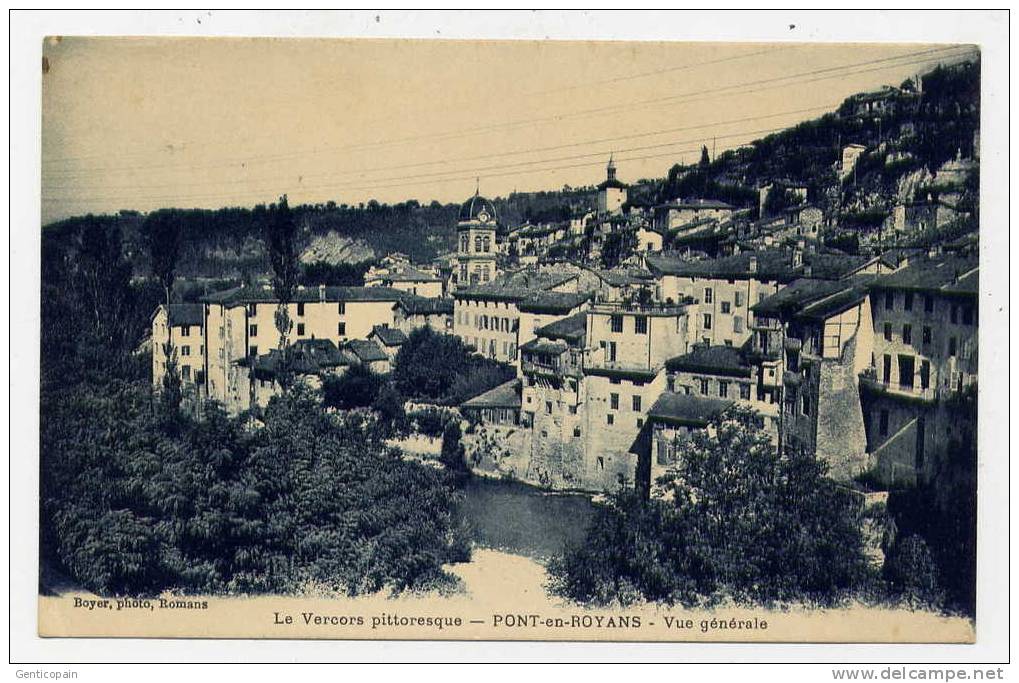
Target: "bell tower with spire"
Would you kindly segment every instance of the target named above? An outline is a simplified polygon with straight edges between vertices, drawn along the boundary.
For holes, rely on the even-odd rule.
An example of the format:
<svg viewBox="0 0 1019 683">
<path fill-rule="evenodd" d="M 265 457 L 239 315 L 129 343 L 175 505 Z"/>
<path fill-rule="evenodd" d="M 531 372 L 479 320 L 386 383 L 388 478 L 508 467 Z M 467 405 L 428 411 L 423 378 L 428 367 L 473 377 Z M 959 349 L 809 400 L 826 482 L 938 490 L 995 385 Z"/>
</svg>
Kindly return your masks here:
<svg viewBox="0 0 1019 683">
<path fill-rule="evenodd" d="M 627 200 L 627 186 L 616 178 L 616 168 L 613 157 L 611 154 L 606 170 L 607 177 L 598 187 L 598 216 L 605 216 L 618 215 L 622 213 L 622 206 Z"/>
</svg>

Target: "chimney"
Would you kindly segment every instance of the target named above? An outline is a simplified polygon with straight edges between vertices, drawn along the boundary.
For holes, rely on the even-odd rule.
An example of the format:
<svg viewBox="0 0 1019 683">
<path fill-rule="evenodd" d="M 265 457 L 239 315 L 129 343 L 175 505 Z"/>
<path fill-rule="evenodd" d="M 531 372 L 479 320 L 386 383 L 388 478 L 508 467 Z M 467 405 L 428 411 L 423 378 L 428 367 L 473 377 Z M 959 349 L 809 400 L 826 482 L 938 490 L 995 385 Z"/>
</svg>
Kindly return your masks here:
<svg viewBox="0 0 1019 683">
<path fill-rule="evenodd" d="M 758 271 L 758 260 L 756 256 L 752 256 L 749 260 L 748 269 L 749 274 L 756 274 Z"/>
<path fill-rule="evenodd" d="M 326 288 L 325 284 L 319 284 L 319 298 L 320 302 L 326 302 Z"/>
</svg>

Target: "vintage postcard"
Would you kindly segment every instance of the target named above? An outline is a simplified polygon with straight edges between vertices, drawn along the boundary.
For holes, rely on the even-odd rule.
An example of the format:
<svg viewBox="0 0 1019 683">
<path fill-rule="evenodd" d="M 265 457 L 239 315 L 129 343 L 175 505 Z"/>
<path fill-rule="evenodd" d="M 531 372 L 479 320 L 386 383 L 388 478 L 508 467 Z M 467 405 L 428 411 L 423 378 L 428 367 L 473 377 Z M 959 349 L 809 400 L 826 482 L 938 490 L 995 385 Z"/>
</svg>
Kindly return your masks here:
<svg viewBox="0 0 1019 683">
<path fill-rule="evenodd" d="M 43 637 L 963 643 L 976 640 L 978 341 L 980 318 L 981 47 L 972 44 L 651 42 L 53 36 L 42 47 L 40 456 L 38 634 Z"/>
</svg>

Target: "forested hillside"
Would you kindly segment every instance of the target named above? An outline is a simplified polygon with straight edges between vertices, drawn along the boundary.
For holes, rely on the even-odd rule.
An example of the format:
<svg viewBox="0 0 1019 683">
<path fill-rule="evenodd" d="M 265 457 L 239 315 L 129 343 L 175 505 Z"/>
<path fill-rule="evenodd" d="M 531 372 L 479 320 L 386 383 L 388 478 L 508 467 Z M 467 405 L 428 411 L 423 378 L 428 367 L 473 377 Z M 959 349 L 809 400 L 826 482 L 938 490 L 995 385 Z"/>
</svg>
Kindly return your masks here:
<svg viewBox="0 0 1019 683">
<path fill-rule="evenodd" d="M 892 204 L 943 190 L 931 176 L 948 160 L 978 156 L 980 62 L 969 62 L 949 67 L 940 67 L 922 76 L 919 82 L 905 81 L 895 92 L 892 108 L 875 115 L 859 114 L 859 96 L 848 98 L 838 110 L 709 159 L 706 148 L 698 164 L 672 167 L 665 178 L 630 180 L 630 204 L 649 205 L 682 197 L 701 197 L 719 199 L 758 212 L 758 184 L 776 178 L 806 182 L 810 200 L 822 205 L 830 215 L 844 216 L 847 228 L 872 227 L 887 216 Z M 356 206 L 332 203 L 293 206 L 307 261 L 364 262 L 398 250 L 421 262 L 453 248 L 458 204 L 405 202 L 389 206 L 373 200 Z M 236 277 L 267 272 L 260 240 L 265 205 L 250 208 L 192 209 L 163 209 L 183 218 L 185 239 L 180 267 L 183 277 Z M 561 220 L 595 206 L 596 190 L 594 186 L 512 194 L 494 199 L 502 225 Z M 137 274 L 147 270 L 138 238 L 144 215 L 128 210 L 115 215 L 87 219 L 118 227 Z M 87 217 L 75 217 L 44 227 L 45 237 L 65 243 L 81 231 Z M 856 143 L 866 148 L 851 176 L 841 180 L 837 168 L 843 146 Z M 961 201 L 974 213 L 978 174 L 972 174 Z"/>
</svg>

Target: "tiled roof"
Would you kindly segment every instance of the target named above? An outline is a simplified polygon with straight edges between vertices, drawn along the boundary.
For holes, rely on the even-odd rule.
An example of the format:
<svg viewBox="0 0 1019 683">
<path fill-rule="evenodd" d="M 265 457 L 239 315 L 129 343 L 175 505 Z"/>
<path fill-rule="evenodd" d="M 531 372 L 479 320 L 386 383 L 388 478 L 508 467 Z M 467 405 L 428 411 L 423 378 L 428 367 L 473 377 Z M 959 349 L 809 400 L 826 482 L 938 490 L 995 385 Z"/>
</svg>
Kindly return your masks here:
<svg viewBox="0 0 1019 683">
<path fill-rule="evenodd" d="M 388 360 L 388 357 L 374 341 L 358 339 L 346 341 L 343 348 L 353 353 L 361 362 L 365 363 Z"/>
<path fill-rule="evenodd" d="M 586 312 L 581 312 L 548 324 L 539 328 L 535 333 L 539 336 L 548 339 L 559 339 L 570 342 L 582 342 L 586 335 L 586 320 L 587 316 Z"/>
<path fill-rule="evenodd" d="M 388 273 L 377 273 L 373 279 L 394 282 L 441 282 L 441 279 L 411 266 L 401 266 L 390 269 Z"/>
<path fill-rule="evenodd" d="M 542 291 L 532 294 L 518 303 L 518 309 L 522 312 L 554 314 L 562 314 L 569 313 L 594 296 L 589 292 L 560 292 Z"/>
<path fill-rule="evenodd" d="M 403 298 L 394 305 L 401 307 L 408 313 L 421 315 L 444 314 L 452 314 L 454 307 L 453 300 L 448 298 L 430 298 L 411 295 Z"/>
<path fill-rule="evenodd" d="M 978 259 L 952 256 L 939 257 L 910 260 L 907 265 L 894 272 L 874 280 L 871 286 L 875 289 L 902 289 L 920 291 L 975 295 L 979 289 L 979 264 Z"/>
<path fill-rule="evenodd" d="M 598 277 L 611 286 L 621 286 L 653 283 L 654 277 L 652 273 L 644 269 L 632 268 L 617 268 L 611 270 L 595 269 L 591 269 Z"/>
<path fill-rule="evenodd" d="M 490 408 L 515 408 L 519 409 L 521 405 L 520 387 L 518 379 L 513 379 L 466 401 L 461 404 L 461 408 L 471 409 Z"/>
<path fill-rule="evenodd" d="M 648 413 L 651 420 L 669 424 L 699 427 L 703 427 L 733 404 L 733 401 L 669 392 L 663 392 L 652 406 Z"/>
<path fill-rule="evenodd" d="M 646 260 L 652 271 L 661 274 L 689 277 L 738 279 L 754 278 L 758 280 L 788 282 L 806 275 L 805 267 L 810 266 L 810 277 L 821 279 L 838 279 L 849 275 L 863 267 L 873 259 L 867 256 L 820 254 L 808 251 L 802 254 L 802 264 L 794 267 L 792 263 L 792 250 L 764 250 L 713 259 L 691 260 L 659 255 L 648 256 Z M 750 272 L 751 259 L 757 262 L 756 274 Z"/>
<path fill-rule="evenodd" d="M 459 290 L 454 294 L 455 298 L 518 302 L 539 291 L 550 290 L 577 277 L 575 273 L 553 273 L 527 269 L 501 275 L 490 283 L 466 288 Z"/>
<path fill-rule="evenodd" d="M 293 302 L 311 302 L 324 301 L 328 302 L 389 301 L 395 302 L 408 298 L 410 294 L 386 287 L 350 287 L 328 286 L 323 288 L 315 287 L 307 287 L 299 289 L 294 292 Z M 231 306 L 252 303 L 273 303 L 278 302 L 271 287 L 244 286 L 207 295 L 202 299 L 207 302 Z"/>
<path fill-rule="evenodd" d="M 204 323 L 204 305 L 199 303 L 170 303 L 168 313 L 168 322 L 170 326 L 202 326 Z"/>
<path fill-rule="evenodd" d="M 401 345 L 407 341 L 407 336 L 399 329 L 382 326 L 373 326 L 373 335 L 377 336 L 382 343 L 387 346 L 397 346 Z"/>
<path fill-rule="evenodd" d="M 291 371 L 300 374 L 316 374 L 328 368 L 353 365 L 358 362 L 357 358 L 337 348 L 332 341 L 323 339 L 299 340 L 289 347 L 289 360 Z M 252 367 L 257 376 L 274 377 L 279 369 L 282 358 L 278 349 L 272 349 L 267 353 L 259 356 L 253 360 Z"/>
<path fill-rule="evenodd" d="M 749 377 L 751 373 L 751 368 L 744 358 L 742 352 L 739 348 L 722 345 L 710 346 L 697 345 L 689 353 L 670 359 L 666 363 L 666 368 L 671 371 L 700 372 L 711 374 L 738 377 Z"/>
<path fill-rule="evenodd" d="M 695 209 L 727 209 L 731 210 L 735 208 L 731 205 L 722 201 L 710 199 L 688 199 L 686 200 L 679 200 L 661 205 L 658 208 Z"/>
<path fill-rule="evenodd" d="M 551 354 L 560 354 L 568 349 L 568 345 L 564 342 L 559 340 L 551 340 L 540 337 L 537 337 L 520 346 L 521 352 Z"/>
</svg>

